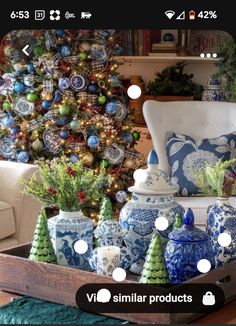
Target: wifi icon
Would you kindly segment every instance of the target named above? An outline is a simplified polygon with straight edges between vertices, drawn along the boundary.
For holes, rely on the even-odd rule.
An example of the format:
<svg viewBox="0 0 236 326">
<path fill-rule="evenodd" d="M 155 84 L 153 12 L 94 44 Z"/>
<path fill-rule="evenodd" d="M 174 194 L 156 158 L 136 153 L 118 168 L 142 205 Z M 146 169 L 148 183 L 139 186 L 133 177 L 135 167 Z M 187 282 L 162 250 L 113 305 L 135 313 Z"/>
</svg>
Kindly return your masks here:
<svg viewBox="0 0 236 326">
<path fill-rule="evenodd" d="M 172 18 L 175 14 L 176 13 L 172 10 L 167 10 L 166 12 L 165 10 L 165 15 L 169 18 L 167 19 L 172 19 Z"/>
</svg>

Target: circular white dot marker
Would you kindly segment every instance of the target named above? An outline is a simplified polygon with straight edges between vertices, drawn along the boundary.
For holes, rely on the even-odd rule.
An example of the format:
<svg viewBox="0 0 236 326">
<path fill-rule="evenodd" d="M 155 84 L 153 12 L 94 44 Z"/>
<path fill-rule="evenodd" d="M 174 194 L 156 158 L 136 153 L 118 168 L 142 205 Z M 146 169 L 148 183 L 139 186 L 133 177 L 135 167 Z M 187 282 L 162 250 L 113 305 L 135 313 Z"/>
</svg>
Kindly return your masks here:
<svg viewBox="0 0 236 326">
<path fill-rule="evenodd" d="M 212 56 L 213 58 L 217 58 L 217 53 L 213 53 Z"/>
<path fill-rule="evenodd" d="M 209 272 L 211 268 L 211 264 L 209 260 L 205 259 L 200 259 L 202 260 L 199 260 L 197 264 L 197 269 L 200 271 L 198 272 L 205 273 Z"/>
<path fill-rule="evenodd" d="M 100 289 L 97 293 L 97 302 L 104 303 L 106 303 L 110 301 L 111 297 L 111 292 L 107 289 L 104 288 Z"/>
<path fill-rule="evenodd" d="M 113 279 L 118 282 L 121 282 L 125 280 L 126 278 L 126 271 L 122 268 L 119 267 L 115 269 L 114 270 L 112 274 Z"/>
<path fill-rule="evenodd" d="M 76 241 L 74 245 L 74 249 L 78 254 L 82 254 L 86 253 L 88 249 L 88 245 L 86 241 L 82 240 L 77 240 L 79 241 Z"/>
<path fill-rule="evenodd" d="M 167 218 L 163 216 L 158 217 L 155 221 L 155 226 L 157 230 L 162 231 L 166 230 L 168 228 L 169 224 L 169 222 Z"/>
<path fill-rule="evenodd" d="M 204 58 L 205 56 L 204 52 L 203 54 L 202 52 L 200 55 L 201 58 Z"/>
<path fill-rule="evenodd" d="M 231 235 L 228 233 L 224 232 L 219 235 L 217 240 L 220 245 L 220 246 L 225 247 L 229 246 L 231 244 L 232 240 Z"/>
<path fill-rule="evenodd" d="M 140 182 L 144 182 L 146 180 L 147 176 L 146 170 L 142 169 L 136 169 L 138 170 L 134 171 L 133 176 L 135 181 Z"/>
<path fill-rule="evenodd" d="M 139 98 L 142 92 L 140 87 L 137 85 L 132 85 L 128 87 L 127 92 L 128 96 L 132 99 L 136 99 Z"/>
<path fill-rule="evenodd" d="M 211 53 L 207 53 L 206 56 L 208 58 L 212 57 L 211 56 Z"/>
</svg>

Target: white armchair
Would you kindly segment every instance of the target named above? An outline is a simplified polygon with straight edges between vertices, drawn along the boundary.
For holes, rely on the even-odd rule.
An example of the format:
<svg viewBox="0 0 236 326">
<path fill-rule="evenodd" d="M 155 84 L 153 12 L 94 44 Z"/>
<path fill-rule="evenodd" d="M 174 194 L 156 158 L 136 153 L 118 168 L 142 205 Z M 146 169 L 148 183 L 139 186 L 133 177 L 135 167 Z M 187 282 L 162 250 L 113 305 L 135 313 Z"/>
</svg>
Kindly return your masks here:
<svg viewBox="0 0 236 326">
<path fill-rule="evenodd" d="M 35 227 L 37 218 L 41 205 L 38 201 L 23 193 L 23 186 L 19 181 L 20 177 L 29 178 L 38 169 L 34 165 L 5 161 L 0 161 L 0 186 L 1 184 L 0 193 L 0 249 L 2 249 L 31 241 Z"/>
<path fill-rule="evenodd" d="M 169 174 L 170 173 L 170 169 L 167 158 L 165 143 L 166 133 L 172 131 L 176 133 L 188 135 L 194 138 L 209 138 L 218 137 L 221 135 L 236 131 L 236 103 L 222 102 L 190 101 L 192 102 L 160 102 L 149 100 L 143 104 L 143 113 L 149 131 L 151 135 L 154 147 L 158 155 L 160 168 Z M 190 207 L 194 210 L 197 225 L 204 227 L 206 220 L 206 210 L 209 205 L 215 203 L 216 199 L 211 197 L 176 197 L 176 200 L 186 208 Z M 231 204 L 236 207 L 236 197 L 231 198 Z"/>
</svg>

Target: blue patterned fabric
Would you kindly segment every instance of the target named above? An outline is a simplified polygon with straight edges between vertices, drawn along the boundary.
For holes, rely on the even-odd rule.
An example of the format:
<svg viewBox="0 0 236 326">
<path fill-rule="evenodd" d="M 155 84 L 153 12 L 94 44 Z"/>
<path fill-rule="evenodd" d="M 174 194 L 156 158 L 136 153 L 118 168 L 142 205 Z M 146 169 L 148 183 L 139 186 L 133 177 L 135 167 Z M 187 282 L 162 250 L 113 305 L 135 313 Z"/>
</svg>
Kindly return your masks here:
<svg viewBox="0 0 236 326">
<path fill-rule="evenodd" d="M 177 134 L 173 132 L 168 132 L 166 138 L 166 147 L 168 163 L 171 169 L 171 183 L 178 188 L 178 194 L 181 196 L 199 195 L 198 189 L 195 183 L 194 174 L 194 170 L 203 168 L 206 163 L 213 164 L 219 159 L 228 160 L 236 156 L 236 132 L 209 139 L 193 139 L 192 137 L 185 135 Z"/>
</svg>

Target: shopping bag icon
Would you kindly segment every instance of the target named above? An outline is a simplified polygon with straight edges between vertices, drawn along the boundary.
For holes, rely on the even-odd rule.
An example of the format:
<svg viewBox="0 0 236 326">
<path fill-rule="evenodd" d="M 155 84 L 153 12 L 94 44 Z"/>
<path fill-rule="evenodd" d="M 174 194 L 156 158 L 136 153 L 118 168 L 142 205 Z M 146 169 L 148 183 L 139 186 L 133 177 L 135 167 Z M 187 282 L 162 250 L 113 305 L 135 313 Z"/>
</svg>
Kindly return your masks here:
<svg viewBox="0 0 236 326">
<path fill-rule="evenodd" d="M 211 306 L 215 304 L 215 297 L 212 292 L 209 291 L 204 294 L 206 295 L 203 295 L 202 301 L 203 305 L 207 306 Z"/>
</svg>

